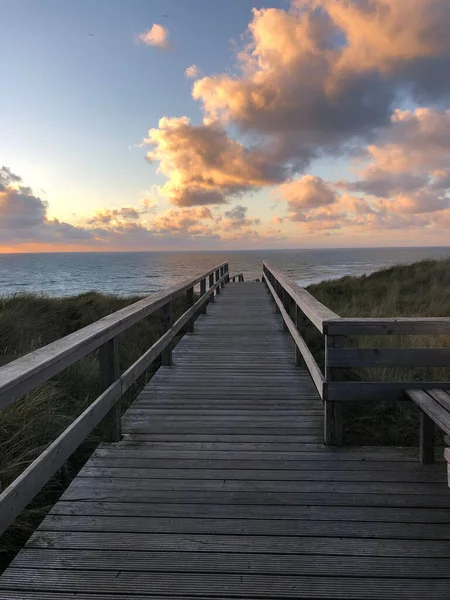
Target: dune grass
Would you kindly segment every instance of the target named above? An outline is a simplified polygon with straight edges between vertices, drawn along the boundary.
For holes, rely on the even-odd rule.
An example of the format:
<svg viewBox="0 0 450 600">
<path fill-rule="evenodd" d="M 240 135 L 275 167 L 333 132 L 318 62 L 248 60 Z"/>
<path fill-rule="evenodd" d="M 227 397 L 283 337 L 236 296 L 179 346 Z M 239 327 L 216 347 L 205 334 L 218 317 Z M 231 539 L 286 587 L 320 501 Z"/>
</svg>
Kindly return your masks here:
<svg viewBox="0 0 450 600">
<path fill-rule="evenodd" d="M 308 290 L 321 302 L 342 317 L 450 317 L 450 259 L 436 261 L 428 260 L 408 265 L 400 265 L 378 271 L 370 275 L 358 277 L 347 276 L 340 279 L 309 286 Z M 414 445 L 418 444 L 419 424 L 419 411 L 411 402 L 385 402 L 379 401 L 345 403 L 344 407 L 345 427 L 345 444 L 358 444 Z M 413 368 L 365 369 L 344 371 L 344 379 L 368 381 L 420 381 L 427 380 L 450 381 L 450 364 L 448 368 Z M 355 336 L 347 342 L 349 347 L 439 347 L 450 346 L 450 336 Z M 323 338 L 312 328 L 308 327 L 305 338 L 319 362 L 323 363 Z"/>
<path fill-rule="evenodd" d="M 0 413 L 0 482 L 3 490 L 100 394 L 98 352 L 93 352 L 76 363 Z M 16 295 L 0 299 L 0 365 L 5 364 L 77 330 L 140 299 L 136 297 L 123 298 L 91 292 L 68 298 L 53 298 L 31 294 Z M 0 539 L 0 566 L 6 564 L 10 558 L 22 545 L 41 519 L 101 440 L 101 430 L 97 428 L 64 466 Z M 122 371 L 132 364 L 159 338 L 161 331 L 161 316 L 159 311 L 153 315 L 146 318 L 119 336 L 120 367 Z M 127 393 L 123 398 L 122 407 L 126 408 L 153 372 L 150 368 Z M 175 318 L 187 309 L 184 301 L 180 300 L 173 305 Z"/>
</svg>

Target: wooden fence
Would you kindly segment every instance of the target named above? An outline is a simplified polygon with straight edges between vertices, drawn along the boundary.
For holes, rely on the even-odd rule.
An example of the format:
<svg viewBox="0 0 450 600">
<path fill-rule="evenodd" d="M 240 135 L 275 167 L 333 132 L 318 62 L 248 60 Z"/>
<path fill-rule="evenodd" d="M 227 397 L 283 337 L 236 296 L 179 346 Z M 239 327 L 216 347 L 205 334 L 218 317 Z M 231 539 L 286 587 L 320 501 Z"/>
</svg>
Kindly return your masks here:
<svg viewBox="0 0 450 600">
<path fill-rule="evenodd" d="M 346 401 L 385 400 L 409 400 L 404 392 L 408 389 L 450 388 L 450 382 L 434 381 L 385 382 L 375 381 L 343 381 L 343 369 L 379 367 L 429 367 L 450 366 L 450 348 L 348 348 L 353 336 L 387 335 L 450 335 L 450 318 L 342 318 L 323 305 L 304 289 L 268 263 L 263 262 L 263 279 L 282 317 L 285 330 L 291 334 L 296 348 L 296 364 L 300 364 L 301 358 L 309 371 L 319 394 L 324 403 L 324 439 L 327 444 L 342 445 L 342 403 Z M 300 332 L 308 321 L 323 335 L 325 358 L 323 373 Z"/>
<path fill-rule="evenodd" d="M 151 295 L 63 338 L 14 361 L 0 368 L 0 410 L 5 408 L 94 350 L 99 349 L 101 395 L 8 486 L 0 496 L 0 534 L 6 529 L 99 423 L 103 423 L 104 436 L 107 441 L 116 442 L 121 438 L 121 418 L 120 398 L 159 355 L 163 365 L 171 365 L 173 340 L 183 327 L 188 331 L 193 331 L 195 316 L 205 308 L 208 301 L 214 301 L 214 297 L 229 280 L 228 263 L 224 262 L 199 275 L 160 293 Z M 118 335 L 160 309 L 164 333 L 133 365 L 120 375 L 118 363 Z M 189 308 L 174 323 L 172 316 L 172 303 L 174 299 L 182 296 L 186 297 Z M 194 287 L 200 284 L 199 297 L 195 302 Z"/>
</svg>

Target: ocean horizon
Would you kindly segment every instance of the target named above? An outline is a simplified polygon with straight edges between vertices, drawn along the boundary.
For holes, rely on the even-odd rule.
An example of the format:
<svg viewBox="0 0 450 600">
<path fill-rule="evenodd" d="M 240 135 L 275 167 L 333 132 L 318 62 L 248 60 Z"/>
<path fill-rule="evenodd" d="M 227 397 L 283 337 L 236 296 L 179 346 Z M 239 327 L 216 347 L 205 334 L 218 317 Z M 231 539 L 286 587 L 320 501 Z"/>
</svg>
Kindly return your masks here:
<svg viewBox="0 0 450 600">
<path fill-rule="evenodd" d="M 177 251 L 38 253 L 0 254 L 0 296 L 29 292 L 55 296 L 68 296 L 95 290 L 104 294 L 129 295 L 144 295 L 156 292 L 206 269 L 223 260 L 228 260 L 231 274 L 243 272 L 245 280 L 252 280 L 261 277 L 263 260 L 268 260 L 302 286 L 348 275 L 368 274 L 382 268 L 398 264 L 407 264 L 426 259 L 436 259 L 450 257 L 450 247 L 386 247 L 382 248 L 345 248 L 257 250 Z"/>
</svg>

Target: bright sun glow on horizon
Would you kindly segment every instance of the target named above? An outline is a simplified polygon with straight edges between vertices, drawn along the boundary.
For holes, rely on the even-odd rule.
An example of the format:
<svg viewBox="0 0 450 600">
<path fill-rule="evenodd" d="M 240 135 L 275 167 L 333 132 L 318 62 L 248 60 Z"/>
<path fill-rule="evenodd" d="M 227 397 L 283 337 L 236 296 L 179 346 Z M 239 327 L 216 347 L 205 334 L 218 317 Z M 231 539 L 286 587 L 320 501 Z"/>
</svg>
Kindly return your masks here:
<svg viewBox="0 0 450 600">
<path fill-rule="evenodd" d="M 375 0 L 370 3 L 335 0 L 264 0 L 256 9 L 250 0 L 234 3 L 199 1 L 195 10 L 174 0 L 137 3 L 134 9 L 118 0 L 61 4 L 58 0 L 6 0 L 2 12 L 5 24 L 2 29 L 3 80 L 10 83 L 0 99 L 0 252 L 183 250 L 320 247 L 448 245 L 450 222 L 450 55 L 450 3 L 446 0 Z"/>
</svg>

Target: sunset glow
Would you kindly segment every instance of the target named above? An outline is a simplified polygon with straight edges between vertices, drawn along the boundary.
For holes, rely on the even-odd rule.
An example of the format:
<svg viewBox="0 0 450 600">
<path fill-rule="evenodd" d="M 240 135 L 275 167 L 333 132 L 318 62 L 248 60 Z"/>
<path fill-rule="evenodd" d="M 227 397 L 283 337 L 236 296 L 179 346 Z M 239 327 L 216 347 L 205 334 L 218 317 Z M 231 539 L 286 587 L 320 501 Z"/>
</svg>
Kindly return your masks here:
<svg viewBox="0 0 450 600">
<path fill-rule="evenodd" d="M 20 252 L 315 247 L 448 244 L 450 224 L 450 35 L 450 3 L 446 0 L 308 0 L 214 3 L 204 0 L 195 4 L 197 14 L 184 2 L 129 3 L 116 1 L 61 3 L 56 0 L 7 0 L 3 11 L 2 44 L 6 57 L 2 78 L 10 83 L 0 99 L 0 252 Z"/>
</svg>

